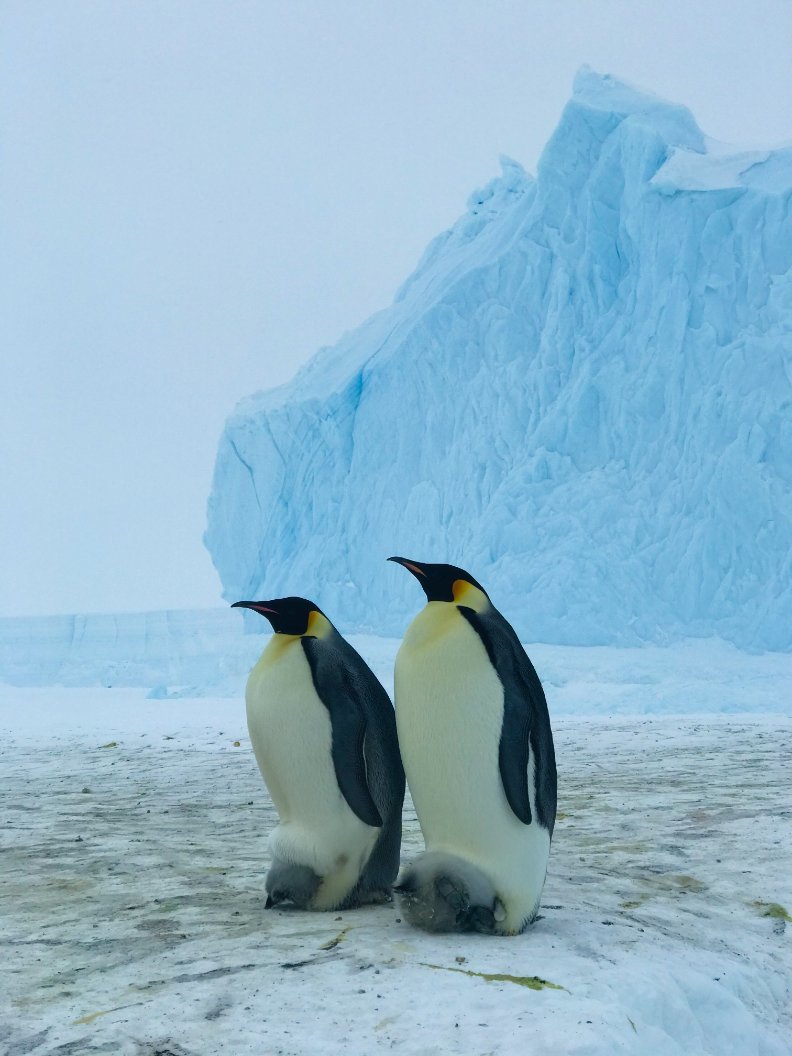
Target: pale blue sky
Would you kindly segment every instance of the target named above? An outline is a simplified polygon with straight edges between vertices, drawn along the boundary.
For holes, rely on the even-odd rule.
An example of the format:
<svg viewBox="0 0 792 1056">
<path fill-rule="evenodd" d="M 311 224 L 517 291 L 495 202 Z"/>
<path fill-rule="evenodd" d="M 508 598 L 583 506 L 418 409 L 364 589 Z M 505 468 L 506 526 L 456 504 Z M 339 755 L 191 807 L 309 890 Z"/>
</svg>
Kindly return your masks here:
<svg viewBox="0 0 792 1056">
<path fill-rule="evenodd" d="M 497 172 L 499 153 L 512 155 L 532 170 L 569 94 L 575 70 L 584 62 L 690 106 L 706 134 L 744 146 L 792 141 L 792 4 L 787 0 L 557 0 L 422 2 L 290 2 L 107 0 L 5 0 L 0 9 L 0 488 L 0 615 L 219 605 L 219 583 L 200 541 L 216 446 L 224 419 L 239 397 L 288 379 L 305 359 L 390 300 L 429 240 L 459 215 L 470 192 Z"/>
</svg>

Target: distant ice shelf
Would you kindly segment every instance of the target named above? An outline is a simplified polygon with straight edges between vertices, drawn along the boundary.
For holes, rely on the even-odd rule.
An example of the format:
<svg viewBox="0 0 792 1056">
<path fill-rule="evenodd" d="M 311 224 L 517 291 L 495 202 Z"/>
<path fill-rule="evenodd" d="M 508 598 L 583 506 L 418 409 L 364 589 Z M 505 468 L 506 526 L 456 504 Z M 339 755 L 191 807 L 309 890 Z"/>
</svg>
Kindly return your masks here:
<svg viewBox="0 0 792 1056">
<path fill-rule="evenodd" d="M 195 698 L 232 700 L 240 721 L 244 719 L 244 693 L 247 676 L 268 641 L 268 624 L 260 617 L 257 633 L 244 633 L 242 611 L 214 609 L 34 618 L 0 619 L 0 718 L 17 727 L 39 721 L 43 729 L 71 728 L 85 713 L 101 687 L 120 690 L 144 689 L 164 722 L 184 712 L 184 699 L 192 700 L 187 712 L 196 716 Z M 527 648 L 544 686 L 552 717 L 591 716 L 759 714 L 792 715 L 792 652 L 749 654 L 720 639 L 683 640 L 666 646 L 598 647 L 528 643 Z M 40 716 L 18 716 L 12 702 L 19 697 L 11 687 L 45 687 L 64 686 L 72 693 L 72 709 L 56 718 L 51 710 Z M 348 637 L 392 697 L 394 660 L 401 640 L 357 633 Z"/>
<path fill-rule="evenodd" d="M 626 645 L 716 634 L 746 649 L 789 650 L 792 640 L 792 149 L 732 153 L 704 137 L 688 110 L 584 69 L 533 179 L 513 160 L 504 159 L 502 175 L 471 196 L 465 216 L 433 242 L 391 306 L 315 357 L 288 385 L 249 397 L 231 414 L 219 444 L 205 538 L 229 600 L 299 594 L 314 598 L 345 629 L 398 635 L 419 603 L 414 580 L 384 560 L 391 554 L 461 564 L 480 580 L 526 641 Z"/>
<path fill-rule="evenodd" d="M 219 609 L 183 610 L 0 619 L 0 683 L 19 686 L 106 687 L 146 687 L 153 697 L 167 697 L 174 687 L 205 687 L 232 683 L 241 692 L 246 676 L 264 646 L 261 636 L 246 634 L 238 610 Z"/>
</svg>

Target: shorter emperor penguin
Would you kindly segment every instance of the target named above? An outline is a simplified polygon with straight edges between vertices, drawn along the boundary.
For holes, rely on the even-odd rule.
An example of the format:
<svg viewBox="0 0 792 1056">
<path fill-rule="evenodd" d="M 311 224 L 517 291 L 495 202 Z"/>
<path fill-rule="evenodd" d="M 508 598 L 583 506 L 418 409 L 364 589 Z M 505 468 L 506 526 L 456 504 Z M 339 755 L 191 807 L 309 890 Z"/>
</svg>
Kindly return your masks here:
<svg viewBox="0 0 792 1056">
<path fill-rule="evenodd" d="M 556 765 L 550 721 L 543 687 L 513 628 L 491 602 L 484 588 L 463 569 L 445 564 L 432 564 L 392 557 L 414 575 L 426 594 L 427 604 L 408 627 L 395 664 L 395 698 L 398 735 L 407 780 L 427 850 L 405 869 L 397 886 L 406 916 L 414 924 L 432 931 L 477 931 L 501 935 L 518 935 L 536 916 L 545 877 L 556 812 Z"/>
<path fill-rule="evenodd" d="M 247 724 L 256 759 L 280 820 L 270 837 L 272 864 L 266 878 L 267 908 L 286 900 L 303 909 L 335 910 L 388 900 L 399 866 L 402 808 L 405 786 L 393 709 L 388 695 L 369 667 L 315 604 L 299 597 L 262 601 L 239 601 L 233 606 L 251 609 L 267 618 L 275 632 L 251 672 L 246 687 Z"/>
</svg>

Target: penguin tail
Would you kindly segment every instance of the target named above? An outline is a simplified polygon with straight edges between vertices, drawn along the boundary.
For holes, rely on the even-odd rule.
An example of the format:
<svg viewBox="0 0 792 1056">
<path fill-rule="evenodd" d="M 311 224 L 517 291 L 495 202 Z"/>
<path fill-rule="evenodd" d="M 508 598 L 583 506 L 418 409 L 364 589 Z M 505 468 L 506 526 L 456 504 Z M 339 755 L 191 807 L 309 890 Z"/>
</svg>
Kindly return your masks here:
<svg viewBox="0 0 792 1056">
<path fill-rule="evenodd" d="M 475 931 L 491 935 L 497 932 L 499 922 L 505 918 L 505 910 L 497 897 L 493 882 L 474 864 L 447 852 L 429 851 L 421 855 L 404 870 L 395 888 L 400 900 L 403 912 L 411 924 L 430 932 L 466 932 Z"/>
</svg>

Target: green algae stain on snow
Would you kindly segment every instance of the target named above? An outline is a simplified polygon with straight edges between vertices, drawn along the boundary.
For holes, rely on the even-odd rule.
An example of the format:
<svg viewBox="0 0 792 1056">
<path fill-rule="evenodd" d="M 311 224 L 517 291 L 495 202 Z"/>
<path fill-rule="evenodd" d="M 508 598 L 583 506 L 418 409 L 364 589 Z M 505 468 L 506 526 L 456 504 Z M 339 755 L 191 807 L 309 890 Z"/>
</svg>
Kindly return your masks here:
<svg viewBox="0 0 792 1056">
<path fill-rule="evenodd" d="M 550 989 L 568 991 L 565 987 L 542 979 L 537 976 L 517 976 L 509 974 L 493 973 L 486 973 L 463 969 L 437 965 L 425 962 L 418 962 L 423 966 L 435 970 L 441 970 L 483 979 L 488 982 L 508 982 L 534 990 Z"/>
<path fill-rule="evenodd" d="M 319 949 L 323 951 L 328 951 L 333 949 L 341 943 L 352 929 L 352 925 L 350 925 L 343 928 L 338 935 L 321 945 Z"/>
<path fill-rule="evenodd" d="M 792 923 L 792 917 L 785 907 L 777 903 L 760 901 L 755 901 L 750 904 L 759 911 L 762 916 L 781 920 Z"/>
<path fill-rule="evenodd" d="M 682 894 L 699 894 L 708 890 L 708 885 L 694 877 L 683 874 L 659 874 L 650 876 L 642 875 L 635 877 L 636 882 L 643 886 L 643 890 L 639 890 L 633 897 L 619 902 L 620 908 L 627 910 L 639 908 L 651 899 L 659 897 L 672 897 Z"/>
</svg>

